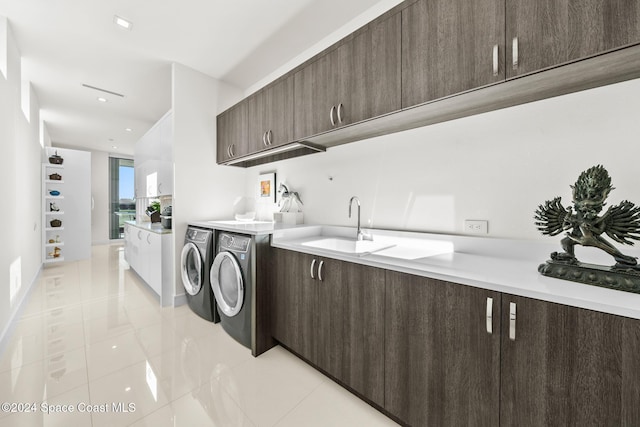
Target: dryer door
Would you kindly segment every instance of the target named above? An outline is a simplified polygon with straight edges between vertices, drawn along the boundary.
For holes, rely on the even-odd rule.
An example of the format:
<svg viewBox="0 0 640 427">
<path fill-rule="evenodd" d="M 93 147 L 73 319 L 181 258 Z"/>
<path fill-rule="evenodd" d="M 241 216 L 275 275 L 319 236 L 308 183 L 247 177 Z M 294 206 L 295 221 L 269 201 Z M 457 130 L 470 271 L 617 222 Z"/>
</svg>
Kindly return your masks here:
<svg viewBox="0 0 640 427">
<path fill-rule="evenodd" d="M 197 247 L 194 243 L 188 242 L 183 248 L 181 255 L 181 274 L 183 286 L 188 294 L 194 296 L 199 292 L 202 287 L 203 281 L 203 262 L 199 251 Z"/>
<path fill-rule="evenodd" d="M 218 308 L 222 313 L 228 317 L 232 317 L 238 314 L 242 308 L 244 300 L 244 283 L 240 267 L 234 255 L 229 252 L 224 251 L 217 254 L 212 265 L 210 274 L 211 284 Z"/>
</svg>

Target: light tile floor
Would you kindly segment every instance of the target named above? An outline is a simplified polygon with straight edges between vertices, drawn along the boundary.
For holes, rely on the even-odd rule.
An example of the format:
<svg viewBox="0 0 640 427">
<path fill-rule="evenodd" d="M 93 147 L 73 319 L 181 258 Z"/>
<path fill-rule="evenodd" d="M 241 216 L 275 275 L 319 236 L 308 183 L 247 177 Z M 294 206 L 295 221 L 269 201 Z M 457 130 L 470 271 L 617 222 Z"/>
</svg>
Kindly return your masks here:
<svg viewBox="0 0 640 427">
<path fill-rule="evenodd" d="M 20 409 L 22 413 L 0 410 L 0 426 L 219 426 L 223 427 L 244 426 L 350 426 L 387 426 L 396 424 L 282 348 L 276 347 L 257 358 L 227 335 L 220 326 L 204 321 L 184 306 L 176 308 L 161 308 L 151 292 L 127 266 L 121 245 L 105 245 L 92 247 L 92 257 L 88 260 L 58 264 L 44 269 L 33 289 L 0 357 L 0 402 L 8 402 L 10 411 Z"/>
</svg>

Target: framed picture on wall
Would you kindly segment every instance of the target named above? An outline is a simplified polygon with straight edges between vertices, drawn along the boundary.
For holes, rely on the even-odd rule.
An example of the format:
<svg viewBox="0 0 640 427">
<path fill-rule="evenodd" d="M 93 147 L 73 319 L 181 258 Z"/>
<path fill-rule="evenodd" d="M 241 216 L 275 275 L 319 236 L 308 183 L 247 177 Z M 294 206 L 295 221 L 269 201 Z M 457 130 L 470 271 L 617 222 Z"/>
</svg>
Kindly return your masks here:
<svg viewBox="0 0 640 427">
<path fill-rule="evenodd" d="M 258 197 L 259 201 L 267 201 L 272 203 L 276 203 L 276 177 L 275 173 L 268 173 L 259 175 L 258 184 Z"/>
</svg>

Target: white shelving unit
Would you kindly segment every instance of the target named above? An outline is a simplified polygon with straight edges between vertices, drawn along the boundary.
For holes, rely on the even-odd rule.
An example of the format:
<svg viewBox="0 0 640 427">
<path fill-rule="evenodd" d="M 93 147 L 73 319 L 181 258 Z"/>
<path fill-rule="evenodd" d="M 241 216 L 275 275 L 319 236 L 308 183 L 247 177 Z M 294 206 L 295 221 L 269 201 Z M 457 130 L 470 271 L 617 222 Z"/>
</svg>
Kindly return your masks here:
<svg viewBox="0 0 640 427">
<path fill-rule="evenodd" d="M 45 264 L 82 259 L 90 257 L 91 231 L 90 225 L 91 217 L 91 158 L 90 153 L 82 151 L 47 147 L 45 151 L 42 168 L 42 259 Z M 61 165 L 49 163 L 49 157 L 57 152 L 64 159 Z M 62 222 L 61 226 L 53 227 L 50 222 L 57 219 Z M 59 180 L 49 178 L 54 174 L 61 175 Z M 49 194 L 53 190 L 61 192 L 56 196 Z"/>
<path fill-rule="evenodd" d="M 49 176 L 54 173 L 63 174 L 64 169 L 64 165 L 59 165 L 48 163 L 44 163 L 42 167 L 43 187 L 43 237 L 44 241 L 42 258 L 44 263 L 51 263 L 64 261 L 64 254 L 63 250 L 64 244 L 64 234 L 55 234 L 64 232 L 64 226 L 57 227 L 50 226 L 52 220 L 58 219 L 64 224 L 64 210 L 56 202 L 64 199 L 64 180 L 49 180 Z M 59 196 L 52 196 L 49 192 L 53 190 L 61 191 Z M 56 211 L 51 211 L 52 203 L 60 210 Z"/>
</svg>

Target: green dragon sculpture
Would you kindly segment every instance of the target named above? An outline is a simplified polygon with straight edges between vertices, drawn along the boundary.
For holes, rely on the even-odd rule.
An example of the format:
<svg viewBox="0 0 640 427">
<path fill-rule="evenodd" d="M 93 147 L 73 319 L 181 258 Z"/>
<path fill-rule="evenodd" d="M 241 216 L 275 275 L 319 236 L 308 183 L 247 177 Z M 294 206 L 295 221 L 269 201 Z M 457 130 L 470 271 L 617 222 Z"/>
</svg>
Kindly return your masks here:
<svg viewBox="0 0 640 427">
<path fill-rule="evenodd" d="M 551 254 L 552 260 L 574 264 L 578 262 L 575 256 L 575 246 L 579 245 L 599 248 L 612 256 L 616 262 L 614 268 L 631 269 L 638 269 L 637 258 L 623 254 L 601 235 L 604 233 L 618 243 L 632 245 L 634 240 L 640 240 L 640 208 L 627 200 L 622 201 L 619 205 L 610 206 L 604 214 L 599 216 L 605 205 L 605 201 L 612 189 L 610 176 L 602 165 L 597 165 L 581 173 L 576 183 L 572 186 L 575 211 L 570 207 L 565 209 L 561 203 L 561 197 L 557 197 L 539 206 L 535 213 L 535 225 L 544 235 L 555 236 L 566 230 L 570 230 L 562 240 L 561 244 L 564 252 L 560 253 L 555 252 Z"/>
</svg>

